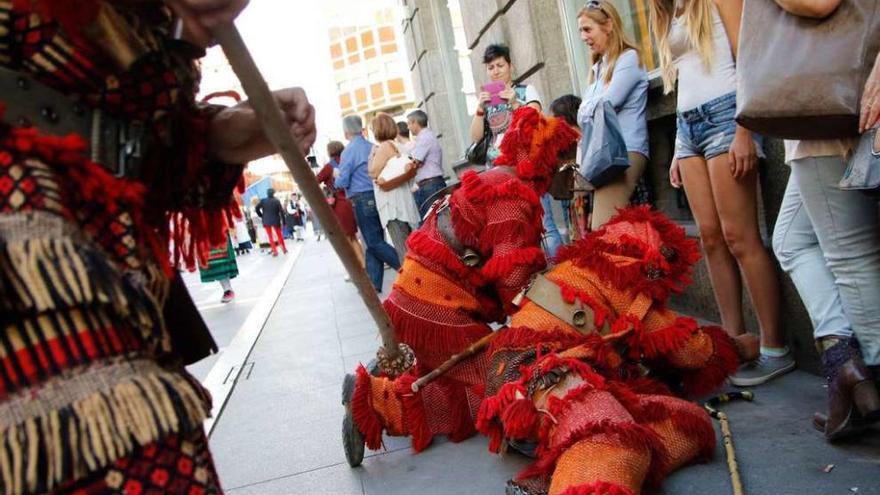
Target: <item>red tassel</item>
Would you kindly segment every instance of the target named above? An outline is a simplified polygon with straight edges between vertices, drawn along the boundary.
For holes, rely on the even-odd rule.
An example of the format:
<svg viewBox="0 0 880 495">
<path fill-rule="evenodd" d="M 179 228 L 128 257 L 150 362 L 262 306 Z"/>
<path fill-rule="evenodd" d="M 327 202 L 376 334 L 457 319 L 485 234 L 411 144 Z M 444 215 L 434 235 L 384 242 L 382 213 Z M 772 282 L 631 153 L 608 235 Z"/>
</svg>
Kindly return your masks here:
<svg viewBox="0 0 880 495">
<path fill-rule="evenodd" d="M 686 372 L 682 375 L 683 390 L 689 397 L 702 397 L 720 388 L 729 376 L 737 371 L 740 364 L 739 357 L 732 339 L 722 328 L 715 326 L 707 326 L 700 329 L 704 332 L 709 334 L 713 341 L 714 351 L 713 355 L 706 366 L 700 369 Z"/>
<path fill-rule="evenodd" d="M 501 415 L 501 421 L 503 425 L 504 433 L 507 438 L 520 439 L 526 439 L 537 433 L 537 428 L 539 419 L 538 414 L 531 399 L 526 398 L 516 400 L 511 404 L 505 408 Z"/>
<path fill-rule="evenodd" d="M 363 365 L 359 365 L 356 371 L 356 385 L 351 404 L 354 421 L 358 429 L 363 436 L 367 447 L 372 450 L 378 450 L 384 446 L 382 437 L 383 427 L 380 419 L 374 410 L 372 405 L 371 382 L 371 377 Z"/>
<path fill-rule="evenodd" d="M 406 374 L 395 380 L 395 391 L 401 398 L 404 412 L 403 416 L 408 432 L 411 436 L 413 449 L 416 453 L 421 452 L 427 448 L 432 442 L 433 436 L 428 424 L 424 405 L 421 393 L 412 393 L 412 383 L 416 381 L 417 377 L 413 374 Z"/>
</svg>

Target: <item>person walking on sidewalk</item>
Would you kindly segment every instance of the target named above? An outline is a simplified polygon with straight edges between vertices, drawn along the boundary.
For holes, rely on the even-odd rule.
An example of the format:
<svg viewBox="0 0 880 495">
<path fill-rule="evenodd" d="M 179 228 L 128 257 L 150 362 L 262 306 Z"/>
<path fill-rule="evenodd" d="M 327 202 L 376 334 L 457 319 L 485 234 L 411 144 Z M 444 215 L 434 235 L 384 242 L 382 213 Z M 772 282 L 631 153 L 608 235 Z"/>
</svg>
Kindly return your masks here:
<svg viewBox="0 0 880 495">
<path fill-rule="evenodd" d="M 363 121 L 358 115 L 349 115 L 343 119 L 343 128 L 345 136 L 349 143 L 341 155 L 340 172 L 335 182 L 336 187 L 345 189 L 347 198 L 352 202 L 358 227 L 366 245 L 366 270 L 377 292 L 382 292 L 384 273 L 384 264 L 388 264 L 395 270 L 399 270 L 401 265 L 397 253 L 393 247 L 385 241 L 384 233 L 376 204 L 372 180 L 368 174 L 368 162 L 374 146 L 363 135 Z"/>
<path fill-rule="evenodd" d="M 297 242 L 302 242 L 306 239 L 304 238 L 305 224 L 305 212 L 301 207 L 296 196 L 292 195 L 288 201 L 288 207 L 287 211 L 290 224 L 292 231 L 293 239 Z"/>
<path fill-rule="evenodd" d="M 378 210 L 382 224 L 386 228 L 400 259 L 403 260 L 406 254 L 406 241 L 413 230 L 418 227 L 421 218 L 412 193 L 413 179 L 416 174 L 416 169 L 402 153 L 395 140 L 398 129 L 390 115 L 381 112 L 372 119 L 371 128 L 374 136 L 379 143 L 370 161 L 368 168 L 369 174 L 376 182 L 374 190 Z"/>
<path fill-rule="evenodd" d="M 221 303 L 229 303 L 236 297 L 231 284 L 231 279 L 236 278 L 239 273 L 236 258 L 231 239 L 227 238 L 226 242 L 220 246 L 210 250 L 208 257 L 208 263 L 206 267 L 200 269 L 200 279 L 202 283 L 219 282 L 223 290 L 223 294 L 221 299 Z"/>
<path fill-rule="evenodd" d="M 340 141 L 332 141 L 327 144 L 327 153 L 330 159 L 315 177 L 324 187 L 328 202 L 332 208 L 346 237 L 353 248 L 362 266 L 365 266 L 364 250 L 357 238 L 357 226 L 353 207 L 350 201 L 346 196 L 344 189 L 336 185 L 335 180 L 339 173 L 339 168 L 344 146 Z"/>
<path fill-rule="evenodd" d="M 743 0 L 692 0 L 685 2 L 670 0 L 651 0 L 652 32 L 657 40 L 665 89 L 671 92 L 678 77 L 678 125 L 674 159 L 670 171 L 670 181 L 674 187 L 684 187 L 693 214 L 700 231 L 700 236 L 723 327 L 733 337 L 747 334 L 742 312 L 742 285 L 744 281 L 757 313 L 760 327 L 761 351 L 757 360 L 747 364 L 729 380 L 736 386 L 755 386 L 793 370 L 795 362 L 783 339 L 779 325 L 779 285 L 775 269 L 759 232 L 757 201 L 758 165 L 761 140 L 750 131 L 736 124 L 736 54 Z"/>
<path fill-rule="evenodd" d="M 255 209 L 256 214 L 262 219 L 262 223 L 268 237 L 273 257 L 277 255 L 277 244 L 280 244 L 284 254 L 287 254 L 287 250 L 281 227 L 284 213 L 282 204 L 275 196 L 275 191 L 272 187 L 267 190 L 267 197 L 262 199 L 257 205 Z"/>
<path fill-rule="evenodd" d="M 418 189 L 414 195 L 416 204 L 423 219 L 431 205 L 426 203 L 438 191 L 446 187 L 446 183 L 443 176 L 442 159 L 442 148 L 435 132 L 428 127 L 428 116 L 423 110 L 416 110 L 408 114 L 407 121 L 408 127 L 415 139 L 410 155 L 413 163 L 417 170 L 415 178 Z"/>
</svg>

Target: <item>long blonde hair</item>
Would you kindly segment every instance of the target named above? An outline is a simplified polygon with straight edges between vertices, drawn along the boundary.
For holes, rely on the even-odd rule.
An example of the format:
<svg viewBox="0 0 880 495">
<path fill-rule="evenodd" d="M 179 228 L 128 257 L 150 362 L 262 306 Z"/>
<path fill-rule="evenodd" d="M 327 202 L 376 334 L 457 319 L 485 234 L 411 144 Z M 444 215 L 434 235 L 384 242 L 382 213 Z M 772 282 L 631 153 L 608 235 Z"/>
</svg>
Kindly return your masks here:
<svg viewBox="0 0 880 495">
<path fill-rule="evenodd" d="M 586 16 L 602 26 L 610 22 L 611 26 L 608 46 L 604 55 L 607 59 L 607 66 L 603 80 L 606 85 L 611 81 L 616 63 L 621 54 L 628 49 L 635 50 L 641 67 L 642 62 L 641 49 L 628 38 L 623 28 L 623 24 L 620 16 L 614 5 L 607 0 L 600 0 L 598 7 L 586 6 L 579 11 L 577 19 Z M 591 57 L 592 66 L 598 63 L 603 56 L 594 52 Z M 591 70 L 589 77 L 589 83 L 595 82 L 594 74 Z"/>
<path fill-rule="evenodd" d="M 707 71 L 711 71 L 714 59 L 712 0 L 684 0 L 685 24 L 690 46 L 698 52 Z M 664 84 L 664 92 L 668 94 L 674 89 L 674 85 L 677 75 L 673 63 L 669 39 L 669 35 L 675 11 L 675 0 L 651 0 L 649 4 L 650 8 L 650 21 L 651 31 L 658 49 L 661 73 Z"/>
</svg>

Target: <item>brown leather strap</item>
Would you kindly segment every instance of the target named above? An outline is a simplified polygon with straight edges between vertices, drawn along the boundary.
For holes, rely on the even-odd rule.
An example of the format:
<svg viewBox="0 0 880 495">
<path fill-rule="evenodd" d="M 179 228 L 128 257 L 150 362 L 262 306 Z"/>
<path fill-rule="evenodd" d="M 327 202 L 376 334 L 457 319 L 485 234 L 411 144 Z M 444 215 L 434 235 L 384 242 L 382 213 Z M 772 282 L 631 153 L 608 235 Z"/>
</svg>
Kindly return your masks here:
<svg viewBox="0 0 880 495">
<path fill-rule="evenodd" d="M 610 333 L 610 326 L 607 320 L 599 330 L 595 325 L 595 313 L 589 305 L 577 299 L 574 304 L 570 304 L 563 300 L 560 287 L 548 279 L 542 274 L 537 274 L 523 296 L 552 315 L 577 329 L 580 333 L 589 334 L 597 331 L 601 336 Z"/>
</svg>

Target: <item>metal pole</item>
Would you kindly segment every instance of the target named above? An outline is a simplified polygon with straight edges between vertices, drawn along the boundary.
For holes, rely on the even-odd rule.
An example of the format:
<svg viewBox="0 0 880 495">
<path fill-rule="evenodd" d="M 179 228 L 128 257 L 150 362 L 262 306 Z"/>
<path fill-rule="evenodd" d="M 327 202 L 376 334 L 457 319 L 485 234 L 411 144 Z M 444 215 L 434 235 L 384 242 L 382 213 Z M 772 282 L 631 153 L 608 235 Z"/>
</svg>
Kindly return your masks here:
<svg viewBox="0 0 880 495">
<path fill-rule="evenodd" d="M 301 153 L 299 144 L 291 134 L 280 109 L 247 48 L 236 27 L 231 23 L 215 27 L 212 32 L 225 53 L 245 92 L 268 138 L 277 149 L 291 173 L 301 192 L 324 228 L 328 239 L 347 271 L 378 328 L 383 342 L 384 352 L 392 361 L 399 356 L 398 343 L 389 318 L 385 311 L 364 267 L 360 263 L 350 243 L 344 234 L 336 217 L 326 200 L 313 172 Z"/>
</svg>

